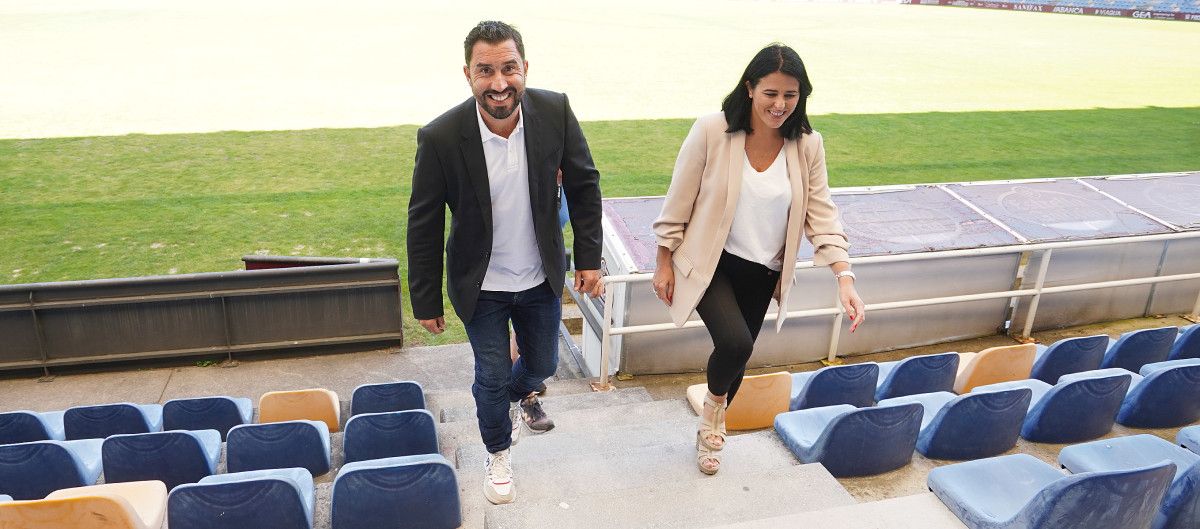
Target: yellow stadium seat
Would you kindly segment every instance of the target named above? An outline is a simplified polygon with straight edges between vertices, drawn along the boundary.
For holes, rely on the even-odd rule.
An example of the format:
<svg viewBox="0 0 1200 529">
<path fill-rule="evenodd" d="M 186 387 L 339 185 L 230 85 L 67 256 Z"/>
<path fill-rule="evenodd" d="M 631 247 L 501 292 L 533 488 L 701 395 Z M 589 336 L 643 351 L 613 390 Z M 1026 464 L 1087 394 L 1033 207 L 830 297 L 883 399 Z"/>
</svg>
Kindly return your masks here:
<svg viewBox="0 0 1200 529">
<path fill-rule="evenodd" d="M 791 384 L 791 375 L 786 372 L 744 377 L 733 403 L 726 412 L 726 429 L 731 430 L 748 430 L 772 427 L 776 414 L 788 412 Z M 702 412 L 703 400 L 707 390 L 707 384 L 697 384 L 687 388 L 687 399 L 698 415 Z"/>
<path fill-rule="evenodd" d="M 326 422 L 330 432 L 339 432 L 340 420 L 340 405 L 338 396 L 335 392 L 324 389 L 308 389 L 304 390 L 267 392 L 259 399 L 259 423 L 265 423 L 298 420 L 312 420 Z"/>
<path fill-rule="evenodd" d="M 1030 377 L 1036 353 L 1036 347 L 1033 343 L 989 348 L 977 353 L 959 353 L 960 361 L 954 389 L 956 393 L 962 394 L 967 393 L 977 386 L 1026 379 Z"/>
<path fill-rule="evenodd" d="M 0 503 L 0 529 L 157 529 L 162 526 L 166 512 L 167 488 L 159 480 L 98 485 L 57 490 L 42 500 L 20 501 Z"/>
</svg>

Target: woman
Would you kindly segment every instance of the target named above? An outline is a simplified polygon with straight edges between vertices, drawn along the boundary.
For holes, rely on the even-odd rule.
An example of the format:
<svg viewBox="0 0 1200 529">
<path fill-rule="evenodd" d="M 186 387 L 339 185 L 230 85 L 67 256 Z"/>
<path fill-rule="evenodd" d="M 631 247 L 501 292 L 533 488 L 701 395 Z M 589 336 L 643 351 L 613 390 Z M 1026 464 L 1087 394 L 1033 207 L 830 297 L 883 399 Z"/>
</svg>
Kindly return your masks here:
<svg viewBox="0 0 1200 529">
<path fill-rule="evenodd" d="M 847 259 L 849 246 L 830 198 L 821 136 L 811 129 L 804 103 L 812 88 L 801 60 L 793 49 L 774 43 L 760 51 L 751 61 L 734 90 L 723 100 L 722 112 L 698 118 L 682 145 L 662 211 L 653 225 L 659 245 L 653 283 L 655 295 L 666 304 L 675 324 L 681 327 L 695 309 L 707 327 L 715 346 L 707 366 L 708 389 L 697 435 L 697 463 L 702 473 L 713 474 L 720 469 L 720 452 L 725 443 L 724 411 L 735 396 L 772 296 L 786 308 L 802 228 L 815 249 L 814 264 L 830 266 L 837 281 L 841 303 L 851 320 L 851 333 L 866 319 Z M 777 333 L 784 321 L 783 313 L 775 324 Z"/>
</svg>

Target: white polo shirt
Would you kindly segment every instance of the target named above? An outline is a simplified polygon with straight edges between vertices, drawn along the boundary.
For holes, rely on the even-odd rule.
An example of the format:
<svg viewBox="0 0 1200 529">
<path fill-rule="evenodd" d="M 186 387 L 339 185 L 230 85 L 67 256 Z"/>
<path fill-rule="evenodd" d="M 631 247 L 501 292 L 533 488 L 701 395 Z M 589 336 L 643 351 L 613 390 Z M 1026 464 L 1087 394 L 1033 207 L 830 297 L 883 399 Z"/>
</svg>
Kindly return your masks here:
<svg viewBox="0 0 1200 529">
<path fill-rule="evenodd" d="M 482 112 L 477 103 L 477 115 L 490 188 L 492 223 L 492 247 L 487 271 L 482 283 L 482 290 L 516 292 L 539 286 L 545 279 L 534 230 L 529 189 L 529 175 L 522 115 L 518 106 L 519 119 L 516 127 L 507 139 L 491 132 L 483 121 Z"/>
</svg>

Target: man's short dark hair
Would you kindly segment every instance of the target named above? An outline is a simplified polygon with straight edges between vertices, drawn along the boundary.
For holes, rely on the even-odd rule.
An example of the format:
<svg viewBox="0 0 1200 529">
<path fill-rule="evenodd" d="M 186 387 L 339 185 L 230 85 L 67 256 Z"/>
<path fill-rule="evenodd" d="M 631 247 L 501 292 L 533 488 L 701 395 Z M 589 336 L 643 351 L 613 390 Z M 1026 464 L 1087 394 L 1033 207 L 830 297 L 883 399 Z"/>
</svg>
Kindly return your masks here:
<svg viewBox="0 0 1200 529">
<path fill-rule="evenodd" d="M 495 45 L 502 43 L 508 40 L 514 40 L 519 56 L 524 60 L 525 54 L 521 33 L 515 27 L 500 21 L 481 21 L 469 32 L 464 42 L 465 61 L 469 66 L 471 58 L 473 46 L 480 41 Z"/>
</svg>

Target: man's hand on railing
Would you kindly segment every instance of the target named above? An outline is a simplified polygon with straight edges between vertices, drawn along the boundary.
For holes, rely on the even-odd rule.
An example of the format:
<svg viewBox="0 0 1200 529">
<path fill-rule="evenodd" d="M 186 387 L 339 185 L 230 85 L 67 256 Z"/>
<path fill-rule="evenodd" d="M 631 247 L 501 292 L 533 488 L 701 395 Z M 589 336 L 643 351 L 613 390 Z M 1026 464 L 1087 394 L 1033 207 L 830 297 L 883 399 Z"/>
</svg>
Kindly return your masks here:
<svg viewBox="0 0 1200 529">
<path fill-rule="evenodd" d="M 588 294 L 592 299 L 603 295 L 604 291 L 604 283 L 601 279 L 601 274 L 599 270 L 575 270 L 574 288 L 576 292 Z"/>
</svg>

